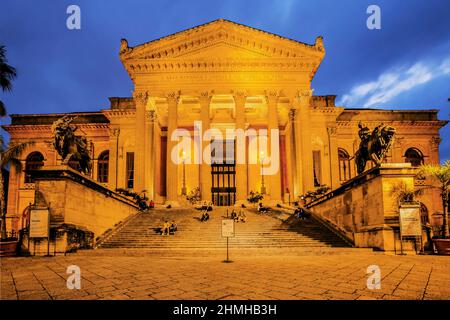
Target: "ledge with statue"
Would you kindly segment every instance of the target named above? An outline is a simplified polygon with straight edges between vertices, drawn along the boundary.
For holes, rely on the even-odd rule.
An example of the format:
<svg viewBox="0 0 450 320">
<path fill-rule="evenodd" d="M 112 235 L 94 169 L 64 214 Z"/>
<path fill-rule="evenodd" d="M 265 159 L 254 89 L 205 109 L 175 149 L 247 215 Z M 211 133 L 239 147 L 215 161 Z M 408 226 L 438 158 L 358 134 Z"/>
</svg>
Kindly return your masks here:
<svg viewBox="0 0 450 320">
<path fill-rule="evenodd" d="M 399 222 L 399 207 L 392 195 L 392 188 L 400 183 L 413 188 L 417 169 L 412 167 L 410 163 L 382 163 L 392 143 L 395 132 L 394 128 L 381 124 L 372 131 L 360 123 L 359 128 L 360 146 L 354 157 L 357 167 L 358 175 L 344 183 L 336 189 L 325 193 L 314 199 L 305 205 L 316 217 L 326 223 L 352 242 L 355 247 L 364 247 L 377 249 L 390 252 L 419 252 L 416 241 L 401 241 Z M 374 164 L 373 168 L 366 170 L 366 164 L 370 161 Z M 424 229 L 422 239 L 426 241 L 427 235 Z M 418 246 L 423 248 L 423 242 Z"/>
<path fill-rule="evenodd" d="M 35 202 L 32 207 L 48 208 L 50 216 L 50 253 L 71 251 L 81 248 L 93 248 L 96 241 L 103 234 L 128 217 L 138 212 L 138 206 L 135 201 L 105 187 L 89 177 L 65 165 L 58 166 L 47 166 L 33 172 L 33 176 L 35 183 Z M 47 239 L 41 239 L 36 245 L 28 243 L 27 229 L 22 235 L 22 249 L 36 255 L 47 254 Z"/>
<path fill-rule="evenodd" d="M 138 205 L 135 201 L 115 191 L 110 190 L 90 177 L 91 161 L 89 154 L 88 144 L 85 137 L 75 135 L 77 127 L 72 124 L 73 118 L 65 116 L 55 121 L 52 127 L 54 136 L 54 146 L 62 160 L 61 165 L 51 166 L 46 166 L 31 172 L 35 185 L 35 192 L 34 203 L 30 205 L 30 212 L 39 208 L 48 212 L 50 223 L 50 238 L 33 239 L 32 244 L 28 238 L 29 228 L 25 227 L 21 233 L 21 247 L 31 253 L 39 255 L 55 252 L 65 252 L 83 248 L 92 248 L 97 240 L 106 232 L 130 216 L 138 212 Z M 69 161 L 78 163 L 79 172 L 68 165 Z"/>
</svg>

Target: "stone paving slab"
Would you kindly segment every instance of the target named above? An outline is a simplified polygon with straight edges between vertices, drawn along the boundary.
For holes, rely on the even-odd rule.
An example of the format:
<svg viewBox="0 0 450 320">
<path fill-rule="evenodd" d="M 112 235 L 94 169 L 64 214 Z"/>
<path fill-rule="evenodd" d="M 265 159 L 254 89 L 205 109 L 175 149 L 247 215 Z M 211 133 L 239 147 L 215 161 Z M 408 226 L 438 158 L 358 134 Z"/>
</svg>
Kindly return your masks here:
<svg viewBox="0 0 450 320">
<path fill-rule="evenodd" d="M 39 257 L 1 258 L 0 296 L 2 300 L 27 299 L 47 300 L 86 299 L 92 300 L 103 299 L 157 299 L 170 300 L 174 299 L 191 300 L 203 299 L 214 300 L 239 300 L 243 299 L 256 300 L 302 300 L 306 299 L 325 300 L 368 300 L 377 299 L 392 300 L 396 299 L 415 300 L 431 299 L 450 300 L 450 258 L 439 256 L 395 256 L 376 253 L 357 254 L 356 250 L 354 254 L 300 256 L 287 254 L 259 255 L 234 254 L 232 263 L 221 263 L 224 257 L 219 254 L 195 257 L 191 256 L 181 256 L 135 255 L 92 253 L 87 255 L 77 254 L 49 258 Z M 381 289 L 367 289 L 367 269 L 368 265 L 379 265 L 381 272 Z M 79 266 L 81 271 L 81 289 L 68 289 L 66 283 L 69 276 L 66 272 L 69 265 Z"/>
</svg>

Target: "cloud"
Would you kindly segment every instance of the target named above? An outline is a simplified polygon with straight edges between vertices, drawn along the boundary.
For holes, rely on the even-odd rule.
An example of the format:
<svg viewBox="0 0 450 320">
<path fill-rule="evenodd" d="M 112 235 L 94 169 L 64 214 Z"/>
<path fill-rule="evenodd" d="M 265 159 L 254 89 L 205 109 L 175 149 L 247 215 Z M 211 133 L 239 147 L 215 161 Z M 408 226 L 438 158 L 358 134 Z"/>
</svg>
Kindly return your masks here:
<svg viewBox="0 0 450 320">
<path fill-rule="evenodd" d="M 439 64 L 427 62 L 419 62 L 408 68 L 403 67 L 388 71 L 380 75 L 377 80 L 357 85 L 353 87 L 349 93 L 344 95 L 341 100 L 341 104 L 348 106 L 358 107 L 362 106 L 366 108 L 387 103 L 402 93 L 409 91 L 418 86 L 426 83 L 439 77 L 450 74 L 450 58 L 446 58 L 443 62 Z"/>
</svg>

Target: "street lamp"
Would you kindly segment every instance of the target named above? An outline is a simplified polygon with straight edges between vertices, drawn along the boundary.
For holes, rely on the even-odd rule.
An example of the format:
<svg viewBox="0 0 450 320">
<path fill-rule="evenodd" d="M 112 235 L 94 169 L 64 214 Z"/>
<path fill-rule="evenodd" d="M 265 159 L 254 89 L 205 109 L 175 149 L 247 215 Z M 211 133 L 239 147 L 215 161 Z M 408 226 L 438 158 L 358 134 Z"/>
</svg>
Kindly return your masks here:
<svg viewBox="0 0 450 320">
<path fill-rule="evenodd" d="M 185 164 L 186 155 L 185 151 L 182 151 L 183 175 L 182 187 L 181 192 L 183 196 L 185 196 L 187 195 L 186 184 Z"/>
<path fill-rule="evenodd" d="M 264 151 L 262 151 L 260 152 L 261 166 L 261 194 L 265 195 L 266 193 L 266 189 L 264 181 L 263 165 L 264 161 Z"/>
</svg>

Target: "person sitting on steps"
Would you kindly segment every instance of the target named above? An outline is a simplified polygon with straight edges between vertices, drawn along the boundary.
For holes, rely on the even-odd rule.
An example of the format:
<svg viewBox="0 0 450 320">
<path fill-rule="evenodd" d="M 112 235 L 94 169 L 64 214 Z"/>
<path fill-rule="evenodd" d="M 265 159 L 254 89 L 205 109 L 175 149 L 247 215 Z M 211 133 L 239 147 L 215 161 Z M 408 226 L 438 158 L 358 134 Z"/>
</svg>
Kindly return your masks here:
<svg viewBox="0 0 450 320">
<path fill-rule="evenodd" d="M 232 209 L 231 216 L 230 215 L 231 219 L 232 219 L 236 221 L 238 220 L 238 217 L 236 212 L 235 209 Z"/>
<path fill-rule="evenodd" d="M 246 216 L 243 210 L 240 210 L 238 217 L 238 221 L 236 222 L 241 222 L 245 223 L 246 221 Z"/>
<path fill-rule="evenodd" d="M 166 220 L 164 223 L 162 228 L 161 229 L 161 235 L 169 235 L 170 229 L 170 225 L 168 221 Z"/>
<path fill-rule="evenodd" d="M 269 210 L 266 206 L 265 208 L 261 202 L 260 202 L 258 206 L 258 210 L 256 210 L 260 213 L 265 213 L 269 211 Z"/>
<path fill-rule="evenodd" d="M 169 233 L 171 234 L 175 234 L 175 233 L 177 230 L 177 225 L 175 221 L 176 220 L 172 220 L 171 225 L 170 223 Z"/>
<path fill-rule="evenodd" d="M 208 210 L 205 210 L 202 215 L 201 219 L 199 220 L 202 222 L 208 221 L 210 217 L 209 216 Z"/>
</svg>

